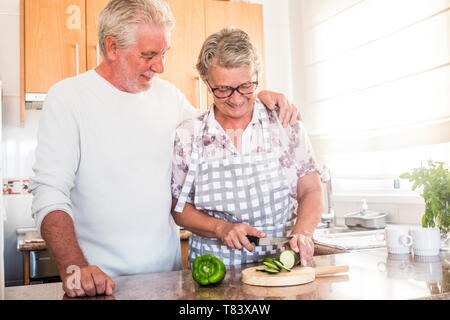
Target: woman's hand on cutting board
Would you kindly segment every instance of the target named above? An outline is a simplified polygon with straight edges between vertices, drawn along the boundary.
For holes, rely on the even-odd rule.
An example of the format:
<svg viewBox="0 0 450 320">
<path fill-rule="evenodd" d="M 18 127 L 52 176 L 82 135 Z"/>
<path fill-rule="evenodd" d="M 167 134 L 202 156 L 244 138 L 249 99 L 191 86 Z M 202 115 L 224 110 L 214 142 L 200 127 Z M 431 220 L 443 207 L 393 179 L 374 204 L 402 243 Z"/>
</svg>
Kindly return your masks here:
<svg viewBox="0 0 450 320">
<path fill-rule="evenodd" d="M 292 238 L 289 242 L 289 247 L 300 255 L 300 262 L 302 266 L 306 266 L 308 261 L 312 260 L 314 253 L 314 243 L 312 237 L 301 233 L 295 233 L 291 234 Z"/>
</svg>

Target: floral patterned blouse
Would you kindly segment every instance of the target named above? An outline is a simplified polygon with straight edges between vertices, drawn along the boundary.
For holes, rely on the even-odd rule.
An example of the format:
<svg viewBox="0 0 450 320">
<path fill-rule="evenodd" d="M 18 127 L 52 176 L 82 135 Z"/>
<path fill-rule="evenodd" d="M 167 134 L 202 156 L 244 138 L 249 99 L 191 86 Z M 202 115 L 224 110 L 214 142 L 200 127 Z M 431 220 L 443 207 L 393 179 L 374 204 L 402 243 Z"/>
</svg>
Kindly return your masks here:
<svg viewBox="0 0 450 320">
<path fill-rule="evenodd" d="M 272 146 L 279 152 L 279 162 L 284 170 L 290 189 L 291 203 L 297 205 L 297 185 L 298 179 L 314 171 L 320 171 L 319 167 L 314 155 L 312 147 L 302 122 L 297 121 L 294 126 L 283 128 L 278 119 L 277 112 L 267 109 L 260 101 L 256 99 L 252 120 L 242 134 L 242 147 L 243 152 L 257 153 L 265 151 L 264 144 L 264 139 L 258 138 L 268 132 L 263 132 L 262 121 L 265 112 L 268 116 L 269 122 L 268 134 L 270 134 Z M 227 134 L 215 119 L 214 109 L 196 118 L 191 118 L 184 121 L 177 127 L 175 135 L 171 185 L 172 197 L 178 199 L 188 172 L 189 168 L 193 142 L 199 134 L 204 118 L 208 117 L 202 139 L 204 148 L 199 160 L 236 155 L 240 153 Z M 195 181 L 194 185 L 188 197 L 187 202 L 194 203 Z"/>
</svg>

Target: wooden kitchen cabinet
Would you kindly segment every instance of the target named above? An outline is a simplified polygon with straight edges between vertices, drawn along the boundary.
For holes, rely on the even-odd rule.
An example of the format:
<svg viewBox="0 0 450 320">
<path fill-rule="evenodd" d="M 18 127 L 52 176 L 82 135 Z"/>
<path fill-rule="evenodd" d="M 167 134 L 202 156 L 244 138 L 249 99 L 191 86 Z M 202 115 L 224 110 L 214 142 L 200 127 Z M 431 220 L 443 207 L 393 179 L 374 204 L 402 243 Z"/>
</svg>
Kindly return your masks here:
<svg viewBox="0 0 450 320">
<path fill-rule="evenodd" d="M 24 88 L 26 93 L 45 93 L 56 82 L 63 79 L 86 71 L 86 40 L 85 17 L 85 0 L 23 0 L 24 24 L 24 59 L 25 83 Z"/>
<path fill-rule="evenodd" d="M 97 22 L 99 14 L 110 0 L 23 0 L 24 26 L 24 47 L 25 93 L 46 93 L 53 84 L 65 78 L 79 74 L 96 67 L 101 58 L 97 48 L 98 39 L 97 34 Z"/>
<path fill-rule="evenodd" d="M 98 46 L 97 21 L 99 13 L 110 0 L 21 0 L 21 122 L 25 122 L 25 100 L 27 92 L 33 98 L 41 99 L 53 84 L 63 79 L 94 68 L 102 61 Z M 262 5 L 212 0 L 164 0 L 169 3 L 176 20 L 176 27 L 172 32 L 171 47 L 166 56 L 165 70 L 161 77 L 172 83 L 182 91 L 194 107 L 204 110 L 213 102 L 206 87 L 199 78 L 195 66 L 203 42 L 208 35 L 227 26 L 239 27 L 249 33 L 261 53 L 264 63 L 264 39 Z M 260 89 L 265 87 L 265 74 L 260 76 Z"/>
<path fill-rule="evenodd" d="M 180 240 L 181 251 L 182 263 L 183 269 L 189 269 L 188 264 L 188 256 L 189 240 L 187 239 L 184 239 Z"/>
<path fill-rule="evenodd" d="M 181 228 L 180 233 L 180 241 L 181 253 L 182 263 L 183 269 L 187 269 L 189 268 L 188 264 L 189 246 L 189 238 L 191 237 L 192 233 L 189 231 L 185 229 Z"/>
<path fill-rule="evenodd" d="M 101 57 L 100 48 L 98 45 L 98 34 L 97 25 L 98 17 L 100 13 L 106 6 L 110 0 L 86 0 L 86 57 L 87 71 L 94 68 L 101 63 L 102 59 Z"/>
<path fill-rule="evenodd" d="M 110 0 L 21 0 L 21 109 L 20 116 L 21 122 L 25 122 L 25 100 L 39 100 L 50 88 L 55 83 L 68 77 L 75 76 L 95 67 L 102 60 L 98 51 L 97 55 L 97 19 L 100 12 Z M 31 95 L 30 99 L 26 94 Z"/>
<path fill-rule="evenodd" d="M 260 52 L 264 64 L 265 57 L 264 46 L 263 14 L 262 5 L 212 0 L 165 0 L 169 3 L 176 20 L 176 28 L 172 31 L 171 47 L 166 56 L 165 72 L 160 77 L 171 82 L 181 90 L 194 107 L 204 110 L 212 103 L 212 97 L 208 95 L 207 88 L 201 80 L 195 67 L 204 40 L 211 34 L 225 27 L 230 26 L 241 28 L 249 34 Z M 265 74 L 260 77 L 260 88 L 265 88 Z"/>
<path fill-rule="evenodd" d="M 205 37 L 204 1 L 194 0 L 189 1 L 185 0 L 166 0 L 169 4 L 176 21 L 176 26 L 171 35 L 171 47 L 166 55 L 165 72 L 159 76 L 169 81 L 182 91 L 193 106 L 197 108 L 205 108 L 207 95 L 206 89 L 199 77 L 195 65 Z"/>
<path fill-rule="evenodd" d="M 241 2 L 211 1 L 205 1 L 205 21 L 206 37 L 215 32 L 216 32 L 225 27 L 234 27 L 239 28 L 248 33 L 252 41 L 256 46 L 261 56 L 262 62 L 264 67 L 265 58 L 263 12 L 263 8 L 261 4 L 252 4 Z M 260 85 L 265 86 L 265 76 L 263 74 L 260 80 Z"/>
<path fill-rule="evenodd" d="M 206 90 L 202 85 L 195 68 L 195 64 L 203 42 L 205 38 L 204 5 L 204 1 L 170 0 L 166 0 L 169 4 L 173 14 L 176 19 L 176 26 L 171 35 L 171 48 L 166 55 L 165 72 L 159 76 L 169 81 L 182 91 L 193 106 L 199 108 L 201 104 L 206 105 L 206 99 L 207 95 Z M 98 45 L 98 32 L 97 27 L 98 15 L 110 0 L 86 0 L 86 32 L 87 70 L 94 68 L 101 62 L 101 56 Z"/>
<path fill-rule="evenodd" d="M 205 21 L 206 37 L 213 33 L 218 31 L 225 27 L 234 27 L 239 28 L 248 33 L 252 41 L 257 48 L 261 56 L 263 70 L 265 63 L 264 29 L 263 22 L 263 8 L 261 4 L 252 4 L 240 2 L 212 1 L 205 1 Z M 258 90 L 264 89 L 266 85 L 265 72 L 263 72 L 259 77 L 259 81 Z M 212 96 L 208 95 L 208 106 L 213 102 Z"/>
</svg>

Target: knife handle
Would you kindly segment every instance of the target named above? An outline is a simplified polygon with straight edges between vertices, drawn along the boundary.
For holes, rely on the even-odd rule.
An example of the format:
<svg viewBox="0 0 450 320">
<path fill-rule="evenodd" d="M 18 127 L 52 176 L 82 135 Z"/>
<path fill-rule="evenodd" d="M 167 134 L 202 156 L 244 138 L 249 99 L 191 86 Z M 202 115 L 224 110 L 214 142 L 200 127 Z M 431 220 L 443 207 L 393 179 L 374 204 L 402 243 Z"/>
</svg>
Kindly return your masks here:
<svg viewBox="0 0 450 320">
<path fill-rule="evenodd" d="M 259 238 L 254 236 L 247 235 L 246 238 L 247 236 L 248 240 L 256 246 L 260 245 L 259 244 Z"/>
</svg>

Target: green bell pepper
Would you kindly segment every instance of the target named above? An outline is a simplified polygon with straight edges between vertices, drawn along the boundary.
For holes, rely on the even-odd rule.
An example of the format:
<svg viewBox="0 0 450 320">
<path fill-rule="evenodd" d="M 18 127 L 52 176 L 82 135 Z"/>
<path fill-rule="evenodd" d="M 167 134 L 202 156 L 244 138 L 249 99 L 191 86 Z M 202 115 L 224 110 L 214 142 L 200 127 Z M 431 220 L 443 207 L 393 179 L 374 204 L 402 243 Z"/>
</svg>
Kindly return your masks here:
<svg viewBox="0 0 450 320">
<path fill-rule="evenodd" d="M 226 272 L 226 268 L 223 262 L 218 258 L 211 254 L 207 254 L 202 256 L 197 257 L 193 262 L 192 269 L 192 275 L 194 280 L 199 284 L 203 286 L 213 284 L 220 283 L 224 279 Z"/>
</svg>

